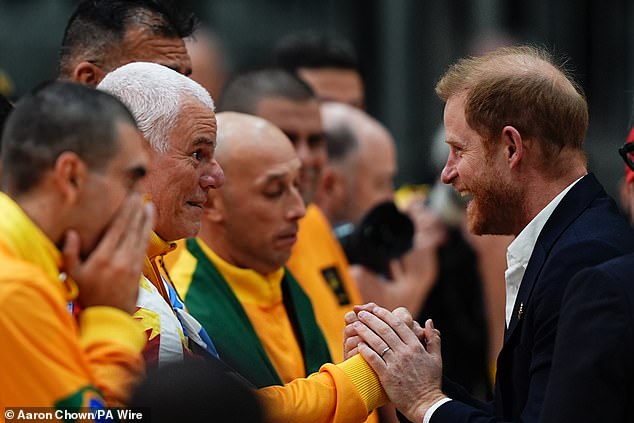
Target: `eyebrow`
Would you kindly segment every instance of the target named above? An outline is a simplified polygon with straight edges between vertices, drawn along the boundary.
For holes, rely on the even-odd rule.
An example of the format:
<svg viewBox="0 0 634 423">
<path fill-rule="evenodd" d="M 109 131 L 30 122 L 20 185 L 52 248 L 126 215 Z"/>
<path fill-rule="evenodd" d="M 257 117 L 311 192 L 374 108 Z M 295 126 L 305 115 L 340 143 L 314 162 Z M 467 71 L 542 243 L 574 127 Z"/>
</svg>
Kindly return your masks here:
<svg viewBox="0 0 634 423">
<path fill-rule="evenodd" d="M 287 174 L 287 172 L 277 172 L 273 173 L 270 173 L 265 175 L 261 178 L 260 179 L 264 184 L 272 182 L 280 179 L 284 179 L 284 178 Z"/>
<path fill-rule="evenodd" d="M 217 140 L 212 140 L 208 138 L 197 138 L 192 142 L 192 146 L 209 145 L 214 149 L 215 149 L 217 144 Z"/>
</svg>

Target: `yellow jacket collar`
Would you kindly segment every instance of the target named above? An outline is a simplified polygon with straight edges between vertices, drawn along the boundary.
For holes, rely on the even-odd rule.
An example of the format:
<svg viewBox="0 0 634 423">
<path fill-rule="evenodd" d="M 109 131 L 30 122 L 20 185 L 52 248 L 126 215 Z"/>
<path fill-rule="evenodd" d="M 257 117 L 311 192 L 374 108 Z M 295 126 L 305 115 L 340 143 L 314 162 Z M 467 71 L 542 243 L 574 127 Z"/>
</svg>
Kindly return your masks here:
<svg viewBox="0 0 634 423">
<path fill-rule="evenodd" d="M 280 268 L 275 271 L 265 275 L 260 274 L 252 269 L 240 268 L 229 263 L 220 257 L 198 237 L 197 241 L 203 251 L 210 260 L 216 267 L 230 286 L 241 303 L 257 304 L 261 306 L 270 306 L 278 303 L 282 301 L 282 297 L 281 282 L 285 272 L 284 268 Z"/>
<path fill-rule="evenodd" d="M 147 252 L 147 257 L 151 260 L 159 256 L 162 256 L 172 251 L 176 248 L 176 243 L 164 241 L 159 235 L 152 231 L 150 238 L 150 240 Z"/>
<path fill-rule="evenodd" d="M 42 270 L 52 280 L 60 280 L 66 300 L 76 299 L 78 291 L 75 282 L 65 275 L 60 273 L 62 266 L 62 254 L 55 245 L 48 237 L 24 212 L 16 202 L 4 193 L 0 192 L 0 240 L 0 250 L 33 264 Z"/>
</svg>

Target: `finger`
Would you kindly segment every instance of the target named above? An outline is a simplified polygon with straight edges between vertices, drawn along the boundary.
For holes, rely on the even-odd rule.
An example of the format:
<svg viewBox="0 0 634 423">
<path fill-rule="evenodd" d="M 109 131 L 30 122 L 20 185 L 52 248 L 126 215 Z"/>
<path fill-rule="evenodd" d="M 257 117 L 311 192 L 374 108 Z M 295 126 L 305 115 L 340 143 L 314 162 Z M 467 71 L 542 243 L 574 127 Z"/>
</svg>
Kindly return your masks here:
<svg viewBox="0 0 634 423">
<path fill-rule="evenodd" d="M 359 305 L 355 305 L 353 308 L 354 312 L 358 314 L 360 311 L 364 310 L 371 313 L 374 308 L 378 306 L 375 303 L 371 302 L 370 303 Z"/>
<path fill-rule="evenodd" d="M 387 310 L 381 307 L 376 307 L 373 312 L 376 317 L 380 319 L 388 325 L 403 343 L 410 344 L 419 343 L 418 339 L 407 325 L 403 321 L 399 319 L 393 314 Z"/>
<path fill-rule="evenodd" d="M 412 330 L 419 340 L 421 342 L 426 342 L 425 339 L 425 333 L 424 328 L 420 326 L 420 325 L 417 321 L 413 321 L 413 323 Z"/>
<path fill-rule="evenodd" d="M 149 244 L 150 238 L 156 222 L 156 209 L 153 203 L 146 203 L 144 206 L 144 213 L 145 217 L 142 232 L 146 241 L 146 249 Z"/>
<path fill-rule="evenodd" d="M 345 350 L 351 350 L 357 347 L 357 346 L 362 340 L 360 336 L 356 335 L 345 339 L 344 343 L 345 345 Z"/>
<path fill-rule="evenodd" d="M 354 336 L 357 334 L 356 330 L 354 326 L 354 322 L 353 322 L 349 324 L 344 328 L 344 338 L 346 338 Z"/>
<path fill-rule="evenodd" d="M 404 322 L 408 327 L 412 328 L 414 326 L 412 326 L 414 321 L 412 316 L 410 312 L 404 307 L 399 307 L 392 311 L 395 316 Z"/>
<path fill-rule="evenodd" d="M 344 317 L 345 323 L 348 325 L 358 320 L 356 313 L 354 311 L 350 311 L 346 313 Z"/>
<path fill-rule="evenodd" d="M 362 342 L 361 338 L 358 336 L 353 336 L 355 337 L 347 338 L 344 342 L 344 358 L 348 358 L 354 355 L 358 352 L 358 348 L 357 348 L 359 343 Z"/>
<path fill-rule="evenodd" d="M 64 270 L 72 276 L 75 270 L 79 265 L 81 260 L 80 257 L 80 239 L 78 233 L 74 230 L 68 230 L 65 235 L 64 245 L 62 253 L 63 257 L 64 265 Z"/>
<path fill-rule="evenodd" d="M 358 350 L 361 355 L 377 374 L 380 379 L 387 367 L 386 362 L 380 357 L 378 353 L 364 343 L 363 342 L 358 345 Z"/>
<path fill-rule="evenodd" d="M 141 202 L 141 196 L 137 193 L 133 193 L 126 198 L 114 217 L 112 222 L 107 228 L 103 236 L 92 255 L 107 254 L 111 254 L 116 251 L 127 231 L 130 219 L 135 210 L 139 209 Z"/>
<path fill-rule="evenodd" d="M 142 230 L 144 226 L 145 215 L 143 206 L 139 206 L 139 207 L 131 210 L 126 225 L 126 231 L 122 236 L 120 241 L 118 250 L 122 250 L 129 249 L 131 245 L 136 245 L 145 238 Z"/>
<path fill-rule="evenodd" d="M 425 323 L 425 328 L 424 328 L 426 343 L 426 349 L 430 354 L 440 356 L 441 352 L 441 344 L 440 331 L 434 328 L 432 319 L 428 319 Z"/>
<path fill-rule="evenodd" d="M 359 354 L 359 352 L 358 347 L 353 347 L 355 348 L 346 351 L 345 349 L 344 352 L 344 360 L 346 360 L 358 354 Z"/>
<path fill-rule="evenodd" d="M 151 233 L 154 223 L 155 210 L 153 204 L 147 203 L 133 212 L 129 224 L 129 229 L 121 243 L 120 253 L 126 253 L 133 254 L 137 257 L 144 257 L 146 253 Z"/>
<path fill-rule="evenodd" d="M 373 349 L 376 345 L 378 347 L 375 351 L 380 353 L 385 346 L 395 349 L 399 348 L 403 343 L 401 339 L 390 325 L 380 318 L 373 314 L 365 311 L 361 311 L 358 316 L 363 325 L 359 324 L 357 328 L 357 332 Z M 383 341 L 383 343 L 376 344 L 371 342 L 359 331 L 359 327 L 362 327 L 366 325 L 370 332 Z"/>
<path fill-rule="evenodd" d="M 363 343 L 367 344 L 372 349 L 379 354 L 387 347 L 391 348 L 389 344 L 380 336 L 373 330 L 360 322 L 354 323 L 358 336 L 362 341 L 357 344 Z"/>
</svg>

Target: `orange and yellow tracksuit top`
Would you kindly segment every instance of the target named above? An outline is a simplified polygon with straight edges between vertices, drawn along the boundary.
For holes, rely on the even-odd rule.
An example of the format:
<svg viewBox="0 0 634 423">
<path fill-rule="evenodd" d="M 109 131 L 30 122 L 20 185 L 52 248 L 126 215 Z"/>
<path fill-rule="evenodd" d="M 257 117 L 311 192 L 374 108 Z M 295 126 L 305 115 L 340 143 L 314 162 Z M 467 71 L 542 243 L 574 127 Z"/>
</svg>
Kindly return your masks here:
<svg viewBox="0 0 634 423">
<path fill-rule="evenodd" d="M 77 284 L 60 272 L 62 261 L 61 252 L 10 197 L 0 191 L 0 338 L 2 342 L 0 357 L 2 368 L 0 375 L 0 411 L 7 407 L 86 407 L 97 408 L 124 404 L 136 382 L 143 374 L 144 368 L 141 352 L 145 344 L 143 330 L 131 316 L 121 310 L 104 306 L 89 307 L 76 313 L 71 313 L 71 305 L 77 296 Z"/>
</svg>

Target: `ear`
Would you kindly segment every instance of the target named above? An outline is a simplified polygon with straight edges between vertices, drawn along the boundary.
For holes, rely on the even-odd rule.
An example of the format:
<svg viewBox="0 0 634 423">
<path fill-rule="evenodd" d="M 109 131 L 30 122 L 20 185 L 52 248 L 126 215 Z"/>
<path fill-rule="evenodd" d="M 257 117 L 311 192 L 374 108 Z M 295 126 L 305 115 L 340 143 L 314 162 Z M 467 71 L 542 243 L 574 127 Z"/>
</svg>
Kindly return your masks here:
<svg viewBox="0 0 634 423">
<path fill-rule="evenodd" d="M 99 67 L 91 62 L 83 61 L 76 66 L 73 71 L 72 78 L 75 81 L 84 84 L 94 86 L 98 85 L 105 76 L 105 72 Z"/>
<path fill-rule="evenodd" d="M 56 185 L 59 189 L 61 194 L 65 201 L 71 204 L 77 203 L 80 199 L 83 191 L 87 182 L 89 171 L 85 163 L 76 153 L 70 152 L 63 152 L 57 159 L 54 166 L 53 173 Z"/>
<path fill-rule="evenodd" d="M 341 176 L 337 170 L 331 165 L 327 165 L 322 169 L 322 173 L 317 191 L 315 197 L 316 202 L 326 207 L 333 203 L 337 204 L 339 193 L 342 189 L 341 182 Z"/>
<path fill-rule="evenodd" d="M 502 130 L 502 137 L 505 149 L 505 156 L 510 168 L 517 167 L 521 161 L 525 152 L 524 147 L 524 143 L 520 133 L 512 126 L 505 126 Z"/>
<path fill-rule="evenodd" d="M 211 189 L 208 193 L 208 197 L 203 209 L 203 215 L 202 219 L 207 220 L 214 223 L 221 223 L 224 219 L 225 208 L 221 193 L 215 189 Z"/>
<path fill-rule="evenodd" d="M 321 184 L 321 189 L 326 195 L 331 196 L 333 191 L 336 190 L 338 176 L 335 170 L 331 166 L 326 166 L 322 171 L 322 176 L 320 186 Z"/>
</svg>

